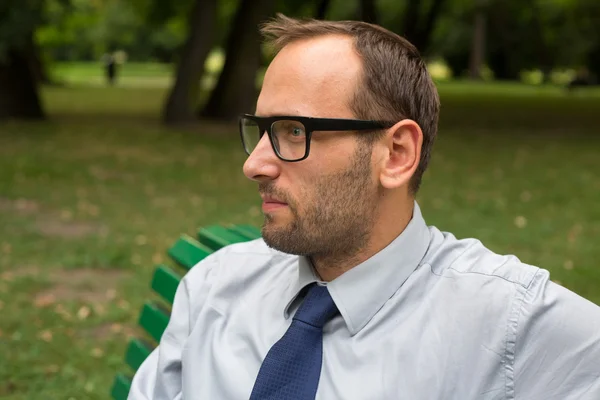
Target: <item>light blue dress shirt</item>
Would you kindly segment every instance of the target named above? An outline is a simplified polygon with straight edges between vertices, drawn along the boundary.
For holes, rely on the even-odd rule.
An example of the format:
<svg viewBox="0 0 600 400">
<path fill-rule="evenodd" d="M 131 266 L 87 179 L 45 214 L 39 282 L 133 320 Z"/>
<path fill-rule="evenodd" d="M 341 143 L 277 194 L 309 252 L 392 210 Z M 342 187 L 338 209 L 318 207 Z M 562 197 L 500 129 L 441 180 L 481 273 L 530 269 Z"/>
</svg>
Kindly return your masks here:
<svg viewBox="0 0 600 400">
<path fill-rule="evenodd" d="M 494 254 L 475 239 L 458 240 L 452 235 L 427 226 L 416 203 L 413 218 L 403 233 L 379 253 L 327 284 L 340 314 L 324 326 L 322 370 L 316 398 L 320 400 L 445 399 L 600 400 L 600 307 L 550 281 L 548 271 L 521 262 L 516 257 Z M 176 295 L 171 319 L 158 348 L 147 358 L 134 377 L 128 400 L 241 400 L 249 398 L 262 361 L 273 344 L 282 337 L 302 299 L 297 297 L 303 287 L 318 280 L 307 258 L 282 253 L 269 248 L 261 239 L 226 247 L 197 264 L 182 280 Z"/>
</svg>

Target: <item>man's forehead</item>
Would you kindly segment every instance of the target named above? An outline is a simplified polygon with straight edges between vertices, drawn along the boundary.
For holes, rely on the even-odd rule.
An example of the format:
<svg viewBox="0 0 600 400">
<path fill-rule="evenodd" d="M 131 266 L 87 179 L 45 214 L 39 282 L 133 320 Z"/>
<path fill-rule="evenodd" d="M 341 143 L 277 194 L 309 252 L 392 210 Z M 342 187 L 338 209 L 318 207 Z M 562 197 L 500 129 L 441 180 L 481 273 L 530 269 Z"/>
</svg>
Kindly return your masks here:
<svg viewBox="0 0 600 400">
<path fill-rule="evenodd" d="M 330 114 L 323 107 L 333 107 L 332 112 L 337 113 L 341 111 L 337 108 L 347 105 L 349 96 L 353 95 L 357 77 L 361 70 L 361 61 L 354 49 L 351 38 L 338 35 L 329 35 L 321 37 L 300 40 L 290 43 L 281 50 L 267 69 L 257 107 L 257 113 L 275 115 L 305 115 L 311 111 L 313 116 L 316 110 L 323 116 Z"/>
</svg>

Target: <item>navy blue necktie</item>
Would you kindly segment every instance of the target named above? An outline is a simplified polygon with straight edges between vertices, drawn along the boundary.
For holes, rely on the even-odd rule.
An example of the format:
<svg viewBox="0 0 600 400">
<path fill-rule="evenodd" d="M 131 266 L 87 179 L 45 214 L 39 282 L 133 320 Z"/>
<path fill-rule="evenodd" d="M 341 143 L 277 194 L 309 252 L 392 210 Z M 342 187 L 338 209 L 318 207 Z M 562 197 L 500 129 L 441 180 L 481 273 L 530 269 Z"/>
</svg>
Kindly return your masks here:
<svg viewBox="0 0 600 400">
<path fill-rule="evenodd" d="M 314 400 L 319 382 L 322 362 L 322 343 L 323 327 L 338 311 L 326 287 L 313 284 L 295 315 L 290 326 L 282 338 L 272 346 L 262 364 L 251 395 L 250 400 Z"/>
</svg>

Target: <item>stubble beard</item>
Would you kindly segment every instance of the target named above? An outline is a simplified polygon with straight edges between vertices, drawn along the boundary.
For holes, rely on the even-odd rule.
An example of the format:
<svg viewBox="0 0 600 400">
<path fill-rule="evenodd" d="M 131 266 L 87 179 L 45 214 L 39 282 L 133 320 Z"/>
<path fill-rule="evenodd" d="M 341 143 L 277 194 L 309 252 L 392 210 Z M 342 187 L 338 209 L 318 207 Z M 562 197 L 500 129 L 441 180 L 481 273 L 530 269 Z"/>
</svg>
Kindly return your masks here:
<svg viewBox="0 0 600 400">
<path fill-rule="evenodd" d="M 355 153 L 350 167 L 345 171 L 323 176 L 315 183 L 308 195 L 302 201 L 302 215 L 298 210 L 298 202 L 288 199 L 267 184 L 261 186 L 261 192 L 285 198 L 293 217 L 291 222 L 277 226 L 273 217 L 266 213 L 262 231 L 263 239 L 268 246 L 285 253 L 311 257 L 312 259 L 327 260 L 327 264 L 333 264 L 351 259 L 367 246 L 377 213 L 377 199 L 380 192 L 371 180 L 371 150 L 361 146 Z"/>
</svg>

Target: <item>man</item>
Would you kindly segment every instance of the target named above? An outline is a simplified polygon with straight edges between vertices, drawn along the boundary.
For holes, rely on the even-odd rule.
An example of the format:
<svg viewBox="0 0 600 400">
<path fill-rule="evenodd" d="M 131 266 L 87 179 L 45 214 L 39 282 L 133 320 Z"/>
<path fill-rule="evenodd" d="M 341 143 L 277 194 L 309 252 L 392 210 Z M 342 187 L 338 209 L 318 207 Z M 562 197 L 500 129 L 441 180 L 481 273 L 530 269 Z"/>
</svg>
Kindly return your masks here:
<svg viewBox="0 0 600 400">
<path fill-rule="evenodd" d="M 549 281 L 548 271 L 522 263 L 515 257 L 494 254 L 475 239 L 461 240 L 426 225 L 415 199 L 437 129 L 439 102 L 437 92 L 416 49 L 402 38 L 379 27 L 360 22 L 300 21 L 280 16 L 261 29 L 279 51 L 266 72 L 255 115 L 244 116 L 239 123 L 248 158 L 244 166 L 244 175 L 258 183 L 265 219 L 261 240 L 229 246 L 203 260 L 186 275 L 177 291 L 171 320 L 159 345 L 136 373 L 129 398 L 166 400 L 237 399 L 600 399 L 600 307 Z"/>
</svg>

